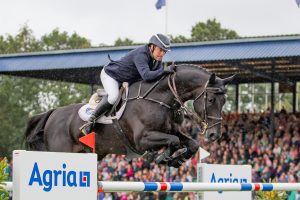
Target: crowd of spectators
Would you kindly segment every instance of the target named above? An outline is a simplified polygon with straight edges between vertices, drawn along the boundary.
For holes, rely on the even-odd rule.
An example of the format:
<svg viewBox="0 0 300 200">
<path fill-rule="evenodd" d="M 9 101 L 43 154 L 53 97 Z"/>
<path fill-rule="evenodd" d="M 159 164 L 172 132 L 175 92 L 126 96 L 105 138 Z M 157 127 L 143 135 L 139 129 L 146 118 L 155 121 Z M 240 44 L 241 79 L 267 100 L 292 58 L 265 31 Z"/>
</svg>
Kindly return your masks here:
<svg viewBox="0 0 300 200">
<path fill-rule="evenodd" d="M 276 181 L 277 182 L 300 182 L 300 164 L 299 160 L 300 138 L 299 130 L 300 126 L 300 117 L 298 114 L 288 113 L 283 109 L 279 113 L 275 113 L 275 120 L 271 123 L 269 112 L 259 113 L 230 113 L 224 114 L 223 119 L 222 131 L 223 135 L 222 139 L 217 142 L 210 144 L 205 143 L 203 138 L 197 137 L 198 133 L 198 129 L 186 118 L 182 125 L 182 129 L 193 137 L 197 139 L 201 147 L 208 151 L 211 155 L 201 162 L 213 164 L 232 164 L 236 165 L 248 164 L 252 166 L 252 182 Z M 126 161 L 125 156 L 109 155 L 98 164 L 99 180 L 108 181 L 152 181 L 189 182 L 196 181 L 198 157 L 197 153 L 193 158 L 184 163 L 181 167 L 177 168 L 167 167 L 163 165 L 158 165 L 153 162 L 149 163 L 141 158 L 134 159 L 131 161 Z M 164 193 L 101 193 L 98 199 L 118 199 L 122 200 L 137 199 L 162 199 L 191 200 L 196 199 L 195 193 Z M 271 134 L 272 126 L 275 131 Z"/>
<path fill-rule="evenodd" d="M 252 166 L 252 182 L 276 181 L 277 182 L 300 182 L 300 158 L 299 154 L 300 146 L 300 114 L 287 113 L 283 108 L 279 113 L 275 113 L 273 122 L 271 123 L 269 112 L 259 113 L 228 113 L 223 115 L 222 132 L 222 137 L 219 141 L 209 144 L 206 143 L 202 137 L 198 137 L 199 129 L 186 118 L 181 127 L 183 131 L 199 141 L 200 146 L 210 153 L 210 156 L 201 161 L 210 164 L 222 164 L 241 165 L 246 164 Z M 164 181 L 171 182 L 191 182 L 196 181 L 197 173 L 197 165 L 199 157 L 198 153 L 178 168 L 168 167 L 164 165 L 158 165 L 153 162 L 149 163 L 141 157 L 128 162 L 124 156 L 116 155 L 108 155 L 102 161 L 98 163 L 98 180 L 107 181 L 151 181 L 160 182 Z M 134 192 L 128 193 L 120 192 L 118 193 L 100 193 L 99 200 L 108 200 L 112 199 L 125 200 L 157 200 L 192 200 L 196 199 L 196 193 L 172 193 L 158 192 L 138 193 Z M 300 190 L 289 194 L 290 195 L 296 195 L 300 200 Z M 272 126 L 274 131 L 272 132 Z"/>
</svg>

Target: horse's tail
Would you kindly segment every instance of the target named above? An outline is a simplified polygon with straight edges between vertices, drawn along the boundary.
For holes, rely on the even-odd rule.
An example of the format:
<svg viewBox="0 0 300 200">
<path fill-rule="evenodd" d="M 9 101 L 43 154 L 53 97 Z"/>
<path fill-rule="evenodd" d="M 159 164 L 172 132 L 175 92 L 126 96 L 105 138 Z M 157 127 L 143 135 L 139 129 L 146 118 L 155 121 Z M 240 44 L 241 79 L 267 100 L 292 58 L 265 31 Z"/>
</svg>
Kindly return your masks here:
<svg viewBox="0 0 300 200">
<path fill-rule="evenodd" d="M 25 147 L 27 150 L 46 151 L 46 148 L 44 140 L 44 128 L 47 121 L 49 117 L 55 109 L 53 109 L 48 111 L 34 116 L 29 119 L 25 133 L 24 137 L 25 143 Z"/>
</svg>

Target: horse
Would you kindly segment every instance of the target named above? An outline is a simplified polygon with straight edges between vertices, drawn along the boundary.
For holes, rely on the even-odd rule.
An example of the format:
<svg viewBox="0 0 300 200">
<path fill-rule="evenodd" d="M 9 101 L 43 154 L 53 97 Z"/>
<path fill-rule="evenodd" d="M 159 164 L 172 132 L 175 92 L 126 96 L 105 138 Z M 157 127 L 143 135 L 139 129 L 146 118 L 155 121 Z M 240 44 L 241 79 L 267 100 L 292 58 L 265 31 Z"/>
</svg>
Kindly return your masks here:
<svg viewBox="0 0 300 200">
<path fill-rule="evenodd" d="M 111 154 L 128 155 L 134 152 L 136 156 L 140 156 L 144 155 L 146 159 L 171 166 L 178 167 L 197 152 L 199 145 L 197 141 L 186 134 L 181 132 L 178 120 L 175 120 L 174 113 L 179 110 L 184 110 L 184 112 L 190 116 L 205 134 L 204 134 L 206 142 L 212 142 L 218 140 L 221 136 L 222 107 L 225 103 L 226 86 L 233 78 L 233 76 L 223 79 L 220 78 L 199 66 L 188 64 L 176 65 L 176 70 L 173 74 L 165 75 L 154 83 L 142 81 L 134 83 L 130 85 L 128 95 L 126 108 L 122 116 L 117 122 L 117 126 L 113 124 L 94 124 L 94 131 L 96 134 L 96 152 L 99 160 L 103 159 L 106 155 Z M 78 141 L 81 135 L 79 129 L 85 122 L 78 116 L 78 111 L 84 104 L 74 104 L 53 109 L 30 118 L 25 133 L 25 144 L 27 150 L 59 152 L 85 152 L 86 147 Z M 188 100 L 193 100 L 194 111 L 186 107 L 184 102 Z"/>
</svg>

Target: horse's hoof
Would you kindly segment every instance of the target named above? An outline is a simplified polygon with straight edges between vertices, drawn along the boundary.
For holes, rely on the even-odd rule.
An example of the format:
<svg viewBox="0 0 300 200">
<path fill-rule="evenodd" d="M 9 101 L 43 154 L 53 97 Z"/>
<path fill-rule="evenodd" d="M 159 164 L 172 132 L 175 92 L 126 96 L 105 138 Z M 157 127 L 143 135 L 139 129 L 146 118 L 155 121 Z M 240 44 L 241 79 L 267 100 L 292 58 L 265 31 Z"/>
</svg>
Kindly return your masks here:
<svg viewBox="0 0 300 200">
<path fill-rule="evenodd" d="M 187 152 L 187 148 L 185 147 L 180 149 L 179 149 L 172 154 L 171 158 L 172 160 L 180 157 L 185 153 Z"/>
<path fill-rule="evenodd" d="M 169 156 L 169 152 L 164 152 L 160 154 L 155 158 L 155 161 L 157 164 L 161 164 L 166 163 L 171 160 L 172 160 Z"/>
<path fill-rule="evenodd" d="M 168 163 L 168 161 L 172 160 L 170 157 L 162 155 L 159 155 L 155 160 L 156 164 L 164 164 Z"/>
<path fill-rule="evenodd" d="M 156 156 L 158 153 L 156 152 L 146 152 L 148 153 L 144 153 L 146 154 L 142 157 L 149 162 L 153 162 L 154 161 Z"/>
</svg>

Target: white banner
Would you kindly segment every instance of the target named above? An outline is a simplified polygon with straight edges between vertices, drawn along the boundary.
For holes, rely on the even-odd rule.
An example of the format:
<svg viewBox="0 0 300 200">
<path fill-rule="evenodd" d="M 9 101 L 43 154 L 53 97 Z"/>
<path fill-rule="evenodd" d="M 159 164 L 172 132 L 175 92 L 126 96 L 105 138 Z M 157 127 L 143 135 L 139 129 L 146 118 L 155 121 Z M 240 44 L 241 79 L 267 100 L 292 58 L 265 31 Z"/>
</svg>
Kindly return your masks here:
<svg viewBox="0 0 300 200">
<path fill-rule="evenodd" d="M 252 183 L 251 176 L 251 165 L 221 165 L 211 164 L 199 163 L 197 167 L 197 182 L 218 183 Z M 251 195 L 251 191 L 235 192 L 227 192 L 220 191 L 216 192 L 207 192 L 199 193 L 199 200 L 230 200 L 235 199 L 250 200 L 252 199 Z"/>
<path fill-rule="evenodd" d="M 13 152 L 13 200 L 46 200 L 61 199 L 80 200 L 84 199 L 97 200 L 97 154 L 91 154 L 68 153 L 40 152 L 17 150 Z"/>
</svg>

